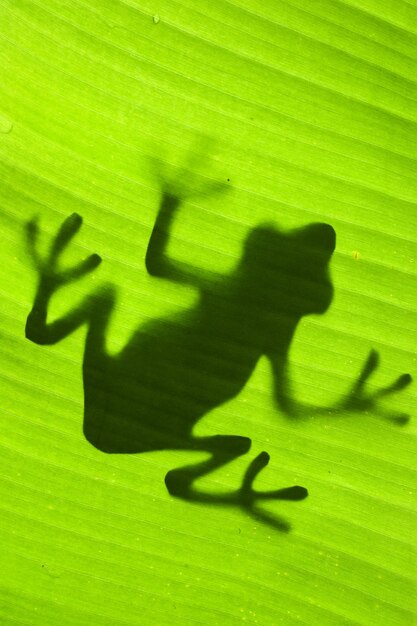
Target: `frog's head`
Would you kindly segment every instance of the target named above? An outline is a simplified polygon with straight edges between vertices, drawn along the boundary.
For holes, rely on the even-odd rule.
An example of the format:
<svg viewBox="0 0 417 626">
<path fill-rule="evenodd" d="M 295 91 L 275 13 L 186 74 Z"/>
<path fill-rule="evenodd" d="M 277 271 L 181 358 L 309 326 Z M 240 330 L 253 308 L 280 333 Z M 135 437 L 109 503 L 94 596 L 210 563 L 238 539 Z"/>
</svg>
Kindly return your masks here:
<svg viewBox="0 0 417 626">
<path fill-rule="evenodd" d="M 336 235 L 332 226 L 324 223 L 315 223 L 285 233 L 270 225 L 262 225 L 255 228 L 250 232 L 246 240 L 241 265 L 249 298 L 261 299 L 264 306 L 290 316 L 301 316 L 312 313 L 324 313 L 332 301 L 333 288 L 329 275 L 328 266 L 335 247 Z"/>
</svg>

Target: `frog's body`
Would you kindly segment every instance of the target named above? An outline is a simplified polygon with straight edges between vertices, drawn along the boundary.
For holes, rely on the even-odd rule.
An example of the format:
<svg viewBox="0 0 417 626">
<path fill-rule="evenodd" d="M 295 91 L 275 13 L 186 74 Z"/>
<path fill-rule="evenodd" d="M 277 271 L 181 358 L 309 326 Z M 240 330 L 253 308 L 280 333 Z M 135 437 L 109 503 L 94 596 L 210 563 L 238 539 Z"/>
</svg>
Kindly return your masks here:
<svg viewBox="0 0 417 626">
<path fill-rule="evenodd" d="M 171 448 L 207 447 L 207 440 L 193 439 L 192 432 L 194 425 L 211 410 L 234 397 L 243 389 L 261 356 L 269 355 L 276 366 L 276 378 L 283 377 L 290 343 L 297 324 L 302 315 L 325 310 L 331 302 L 332 289 L 327 270 L 328 261 L 334 248 L 335 236 L 332 228 L 324 224 L 315 224 L 286 235 L 269 226 L 254 229 L 249 237 L 244 256 L 236 270 L 227 276 L 206 275 L 205 279 L 189 270 L 180 270 L 163 256 L 168 234 L 157 221 L 147 252 L 147 268 L 151 272 L 199 287 L 200 295 L 197 305 L 179 317 L 156 320 L 138 329 L 119 355 L 111 358 L 105 352 L 105 327 L 114 304 L 111 289 L 107 289 L 96 302 L 96 311 L 90 318 L 90 329 L 87 336 L 84 365 L 85 410 L 84 431 L 88 440 L 104 452 L 124 453 Z M 171 199 L 162 203 L 159 221 L 172 209 Z M 278 382 L 275 389 L 284 389 Z M 242 437 L 235 440 L 242 446 Z M 307 298 L 307 284 L 311 294 Z"/>
<path fill-rule="evenodd" d="M 197 421 L 211 410 L 237 395 L 241 391 L 251 374 L 259 357 L 258 351 L 254 348 L 244 348 L 232 343 L 237 340 L 230 336 L 213 338 L 212 334 L 205 335 L 207 328 L 198 317 L 196 310 L 177 320 L 168 319 L 155 321 L 137 330 L 120 354 L 111 358 L 103 352 L 97 361 L 96 345 L 90 355 L 87 341 L 83 371 L 85 398 L 84 432 L 88 440 L 104 452 L 131 453 L 162 449 L 196 447 L 198 440 L 193 443 L 192 430 Z"/>
<path fill-rule="evenodd" d="M 258 227 L 251 231 L 246 241 L 242 257 L 235 270 L 227 276 L 205 274 L 169 260 L 165 253 L 173 217 L 179 204 L 178 197 L 164 194 L 146 254 L 146 267 L 151 275 L 189 284 L 198 289 L 200 296 L 197 305 L 180 316 L 152 321 L 137 330 L 119 355 L 111 356 L 106 352 L 106 331 L 115 302 L 115 290 L 109 286 L 94 293 L 79 307 L 55 322 L 47 323 L 47 310 L 49 299 L 59 286 L 93 270 L 102 259 L 94 254 L 72 271 L 59 272 L 56 267 L 59 255 L 81 225 L 81 218 L 75 214 L 65 221 L 53 242 L 47 262 L 40 259 L 36 250 L 36 224 L 32 221 L 28 230 L 32 252 L 39 269 L 40 281 L 34 305 L 26 323 L 27 338 L 41 344 L 55 343 L 83 324 L 87 324 L 83 371 L 85 401 L 84 416 L 84 435 L 96 448 L 108 453 L 131 453 L 167 449 L 183 449 L 207 451 L 212 454 L 208 460 L 169 472 L 165 480 L 171 495 L 202 501 L 240 503 L 249 508 L 257 498 L 302 499 L 307 495 L 306 489 L 297 486 L 270 492 L 256 492 L 251 487 L 256 474 L 269 462 L 268 453 L 261 453 L 249 466 L 240 489 L 228 494 L 209 494 L 200 492 L 193 487 L 193 481 L 248 451 L 251 441 L 246 437 L 234 435 L 219 435 L 212 437 L 193 437 L 193 427 L 205 414 L 239 394 L 249 379 L 260 357 L 265 354 L 271 361 L 276 402 L 286 414 L 297 414 L 297 405 L 289 392 L 287 376 L 288 352 L 296 328 L 303 315 L 324 312 L 331 303 L 333 291 L 328 274 L 328 264 L 335 246 L 335 233 L 330 225 L 314 224 L 285 234 L 271 226 Z M 360 378 L 354 389 L 359 396 L 368 373 Z M 398 388 L 409 383 L 403 376 L 395 383 Z M 367 366 L 370 371 L 376 367 L 375 363 Z"/>
</svg>

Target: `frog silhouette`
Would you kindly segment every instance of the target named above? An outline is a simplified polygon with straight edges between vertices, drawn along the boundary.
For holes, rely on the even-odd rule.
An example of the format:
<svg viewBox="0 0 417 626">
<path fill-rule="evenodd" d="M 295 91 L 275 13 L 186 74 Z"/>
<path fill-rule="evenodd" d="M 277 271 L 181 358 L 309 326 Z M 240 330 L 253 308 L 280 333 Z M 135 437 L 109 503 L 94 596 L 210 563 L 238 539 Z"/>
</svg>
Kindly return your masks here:
<svg viewBox="0 0 417 626">
<path fill-rule="evenodd" d="M 262 225 L 252 229 L 245 240 L 241 257 L 229 275 L 216 275 L 170 259 L 167 250 L 171 227 L 183 199 L 180 195 L 165 187 L 145 256 L 146 270 L 155 277 L 193 286 L 200 296 L 194 307 L 175 316 L 154 320 L 139 327 L 122 350 L 113 357 L 106 350 L 106 332 L 116 300 L 115 286 L 105 284 L 59 320 L 47 321 L 49 299 L 61 287 L 95 270 L 102 259 L 95 253 L 72 269 L 60 269 L 59 258 L 81 226 L 82 218 L 77 214 L 70 215 L 63 223 L 43 258 L 38 251 L 39 226 L 36 218 L 27 223 L 28 244 L 39 278 L 34 304 L 26 322 L 26 337 L 37 344 L 55 344 L 83 325 L 87 326 L 83 364 L 84 406 L 84 435 L 93 446 L 106 453 L 128 454 L 175 449 L 207 452 L 210 456 L 204 461 L 169 471 L 164 480 L 171 496 L 197 502 L 241 506 L 249 513 L 280 530 L 287 531 L 291 528 L 286 519 L 267 513 L 259 504 L 266 500 L 302 500 L 308 495 L 307 488 L 296 485 L 269 491 L 254 490 L 253 481 L 270 460 L 264 451 L 250 462 L 239 487 L 229 493 L 208 493 L 196 488 L 195 481 L 249 451 L 251 441 L 248 437 L 230 434 L 202 437 L 193 436 L 193 428 L 202 416 L 241 393 L 262 355 L 270 359 L 274 380 L 273 391 L 277 406 L 285 414 L 296 418 L 321 414 L 331 415 L 348 411 L 379 410 L 379 398 L 405 388 L 412 379 L 405 373 L 390 386 L 371 392 L 366 391 L 367 379 L 378 366 L 378 353 L 371 351 L 358 378 L 344 397 L 331 407 L 304 406 L 291 394 L 288 371 L 288 354 L 298 323 L 304 315 L 325 313 L 332 301 L 333 289 L 329 274 L 329 263 L 335 247 L 335 231 L 330 225 L 318 222 L 285 233 L 273 225 Z M 384 413 L 385 417 L 402 424 L 408 416 Z"/>
</svg>

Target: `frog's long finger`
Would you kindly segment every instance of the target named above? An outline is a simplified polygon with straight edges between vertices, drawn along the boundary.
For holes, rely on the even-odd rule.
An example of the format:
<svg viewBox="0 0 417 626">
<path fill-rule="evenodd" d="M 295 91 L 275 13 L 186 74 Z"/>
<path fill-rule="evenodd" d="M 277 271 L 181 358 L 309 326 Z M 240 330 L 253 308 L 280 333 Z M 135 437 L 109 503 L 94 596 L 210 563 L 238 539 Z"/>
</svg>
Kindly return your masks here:
<svg viewBox="0 0 417 626">
<path fill-rule="evenodd" d="M 261 470 L 269 463 L 270 457 L 267 452 L 261 452 L 249 465 L 245 473 L 242 484 L 241 490 L 243 494 L 247 493 L 249 495 L 253 494 L 251 487 L 254 480 Z"/>
<path fill-rule="evenodd" d="M 279 516 L 274 515 L 252 504 L 252 505 L 244 507 L 245 511 L 252 517 L 257 521 L 269 526 L 279 531 L 284 532 L 289 532 L 291 529 L 291 525 L 283 518 Z"/>
<path fill-rule="evenodd" d="M 410 420 L 410 415 L 404 412 L 391 412 L 388 410 L 378 408 L 375 412 L 380 417 L 388 421 L 393 423 L 398 426 L 403 426 L 407 424 Z"/>
<path fill-rule="evenodd" d="M 375 397 L 383 397 L 395 393 L 404 389 L 410 385 L 412 381 L 412 378 L 410 374 L 403 374 L 396 379 L 391 385 L 384 387 L 375 392 Z"/>
<path fill-rule="evenodd" d="M 407 424 L 410 420 L 410 416 L 407 414 L 403 413 L 401 414 L 394 415 L 389 418 L 392 422 L 393 422 L 399 426 L 403 426 Z"/>
<path fill-rule="evenodd" d="M 352 391 L 356 393 L 361 391 L 369 378 L 378 366 L 379 362 L 379 354 L 376 350 L 372 349 L 370 352 L 361 372 L 357 380 L 354 384 Z"/>
<path fill-rule="evenodd" d="M 54 262 L 62 251 L 68 244 L 78 231 L 82 224 L 82 217 L 75 212 L 64 220 L 51 244 L 49 256 L 50 261 Z"/>
<path fill-rule="evenodd" d="M 291 487 L 268 491 L 262 492 L 254 491 L 254 498 L 257 499 L 267 500 L 268 499 L 277 499 L 284 500 L 299 501 L 305 499 L 308 495 L 308 491 L 306 488 L 296 485 Z"/>
<path fill-rule="evenodd" d="M 41 259 L 37 249 L 38 236 L 39 234 L 38 218 L 34 217 L 26 223 L 25 227 L 26 237 L 29 252 L 36 267 L 40 267 L 41 263 Z"/>
<path fill-rule="evenodd" d="M 211 196 L 215 194 L 228 192 L 229 186 L 223 182 L 219 181 L 211 181 L 207 183 L 200 186 L 202 187 L 197 191 L 196 196 L 205 195 Z"/>
<path fill-rule="evenodd" d="M 61 277 L 63 282 L 71 282 L 89 273 L 95 269 L 102 261 L 101 257 L 97 254 L 92 254 L 83 261 L 73 268 L 72 268 L 61 273 Z"/>
<path fill-rule="evenodd" d="M 202 176 L 193 174 L 183 178 L 182 188 L 179 192 L 180 197 L 183 199 L 197 199 L 203 197 L 210 197 L 216 194 L 225 192 L 229 190 L 228 185 L 221 181 L 212 180 Z"/>
</svg>

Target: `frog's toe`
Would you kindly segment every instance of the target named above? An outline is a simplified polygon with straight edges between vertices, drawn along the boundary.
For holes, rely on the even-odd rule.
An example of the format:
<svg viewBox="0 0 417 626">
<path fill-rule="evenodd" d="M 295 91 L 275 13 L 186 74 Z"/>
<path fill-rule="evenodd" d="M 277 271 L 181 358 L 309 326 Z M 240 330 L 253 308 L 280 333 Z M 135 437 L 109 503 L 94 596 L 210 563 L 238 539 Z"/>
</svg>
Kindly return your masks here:
<svg viewBox="0 0 417 626">
<path fill-rule="evenodd" d="M 308 490 L 304 487 L 296 485 L 291 487 L 281 489 L 276 492 L 276 498 L 279 499 L 297 501 L 304 500 L 308 495 Z"/>
<path fill-rule="evenodd" d="M 252 489 L 252 484 L 256 477 L 265 466 L 269 463 L 270 457 L 268 453 L 264 451 L 259 454 L 249 465 L 246 471 L 243 479 L 241 491 L 244 495 L 252 497 L 255 492 Z"/>
</svg>

